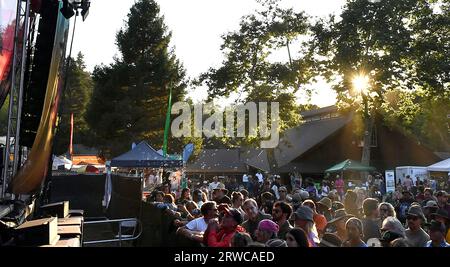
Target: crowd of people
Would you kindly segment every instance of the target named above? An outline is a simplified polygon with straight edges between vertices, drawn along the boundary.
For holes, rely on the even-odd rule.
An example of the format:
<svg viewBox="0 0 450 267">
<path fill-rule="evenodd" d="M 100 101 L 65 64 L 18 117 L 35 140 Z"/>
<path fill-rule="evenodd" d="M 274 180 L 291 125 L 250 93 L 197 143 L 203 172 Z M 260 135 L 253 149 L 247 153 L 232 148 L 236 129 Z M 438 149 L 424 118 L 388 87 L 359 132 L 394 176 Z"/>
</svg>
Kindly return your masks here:
<svg viewBox="0 0 450 267">
<path fill-rule="evenodd" d="M 174 217 L 173 225 L 179 235 L 194 241 L 206 247 L 369 247 L 450 247 L 450 205 L 448 201 L 448 184 L 438 187 L 430 185 L 429 180 L 411 184 L 411 177 L 407 177 L 399 184 L 394 192 L 385 193 L 384 177 L 368 175 L 366 180 L 358 186 L 346 184 L 340 174 L 333 177 L 329 176 L 318 185 L 310 179 L 303 180 L 294 174 L 288 182 L 283 182 L 280 176 L 257 173 L 254 178 L 250 175 L 244 175 L 241 182 L 234 178 L 225 183 L 215 176 L 212 181 L 185 188 L 178 195 L 171 191 L 170 184 L 163 184 L 153 191 L 147 200 Z"/>
</svg>

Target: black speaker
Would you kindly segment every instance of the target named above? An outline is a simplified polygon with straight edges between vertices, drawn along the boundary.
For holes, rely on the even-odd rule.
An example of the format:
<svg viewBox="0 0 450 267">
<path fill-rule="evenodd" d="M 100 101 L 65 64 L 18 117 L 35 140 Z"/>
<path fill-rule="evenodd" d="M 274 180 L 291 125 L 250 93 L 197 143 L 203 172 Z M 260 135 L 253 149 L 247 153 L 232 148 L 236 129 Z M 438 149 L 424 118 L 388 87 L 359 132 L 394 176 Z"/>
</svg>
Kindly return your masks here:
<svg viewBox="0 0 450 267">
<path fill-rule="evenodd" d="M 21 145 L 28 147 L 32 147 L 40 123 L 48 82 L 53 50 L 59 10 L 59 1 L 42 1 L 38 33 L 36 41 L 34 53 L 29 53 L 27 59 L 27 66 L 25 74 L 25 82 L 23 104 L 20 135 Z"/>
</svg>

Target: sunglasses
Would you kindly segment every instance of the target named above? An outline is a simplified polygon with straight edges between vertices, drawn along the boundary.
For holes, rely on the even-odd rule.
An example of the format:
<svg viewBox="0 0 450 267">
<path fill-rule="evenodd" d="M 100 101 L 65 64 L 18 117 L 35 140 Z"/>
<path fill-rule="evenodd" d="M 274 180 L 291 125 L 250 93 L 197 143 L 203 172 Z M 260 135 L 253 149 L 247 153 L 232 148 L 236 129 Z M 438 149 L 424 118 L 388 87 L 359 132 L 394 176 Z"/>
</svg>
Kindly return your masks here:
<svg viewBox="0 0 450 267">
<path fill-rule="evenodd" d="M 381 208 L 383 209 L 380 209 L 380 211 L 386 212 L 390 211 L 389 210 L 385 208 Z"/>
</svg>

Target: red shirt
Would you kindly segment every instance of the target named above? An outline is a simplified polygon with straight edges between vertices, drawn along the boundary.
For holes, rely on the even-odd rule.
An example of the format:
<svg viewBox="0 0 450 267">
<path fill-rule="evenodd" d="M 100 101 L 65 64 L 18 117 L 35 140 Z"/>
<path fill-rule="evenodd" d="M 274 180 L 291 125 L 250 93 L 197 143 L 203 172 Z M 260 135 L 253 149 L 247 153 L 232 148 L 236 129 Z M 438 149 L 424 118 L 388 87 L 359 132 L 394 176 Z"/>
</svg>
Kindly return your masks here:
<svg viewBox="0 0 450 267">
<path fill-rule="evenodd" d="M 316 226 L 317 230 L 321 232 L 325 230 L 327 223 L 327 221 L 324 215 L 318 214 L 314 214 L 313 219 Z"/>
<path fill-rule="evenodd" d="M 208 232 L 207 243 L 208 247 L 230 247 L 232 236 L 237 232 L 245 232 L 245 229 L 239 225 L 235 229 L 230 231 L 230 230 L 227 231 L 223 229 L 218 232 L 214 229 Z"/>
</svg>

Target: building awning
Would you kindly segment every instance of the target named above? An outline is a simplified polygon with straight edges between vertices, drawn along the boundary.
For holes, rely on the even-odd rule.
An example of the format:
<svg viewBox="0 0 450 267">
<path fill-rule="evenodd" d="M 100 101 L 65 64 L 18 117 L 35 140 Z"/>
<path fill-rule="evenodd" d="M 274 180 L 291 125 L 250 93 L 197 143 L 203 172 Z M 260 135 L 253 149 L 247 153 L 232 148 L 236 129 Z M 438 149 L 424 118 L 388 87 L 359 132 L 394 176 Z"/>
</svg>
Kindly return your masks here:
<svg viewBox="0 0 450 267">
<path fill-rule="evenodd" d="M 339 172 L 344 171 L 350 171 L 367 172 L 374 171 L 377 169 L 374 167 L 368 166 L 354 160 L 347 159 L 347 160 L 337 164 L 330 168 L 324 171 L 327 173 Z"/>
</svg>

